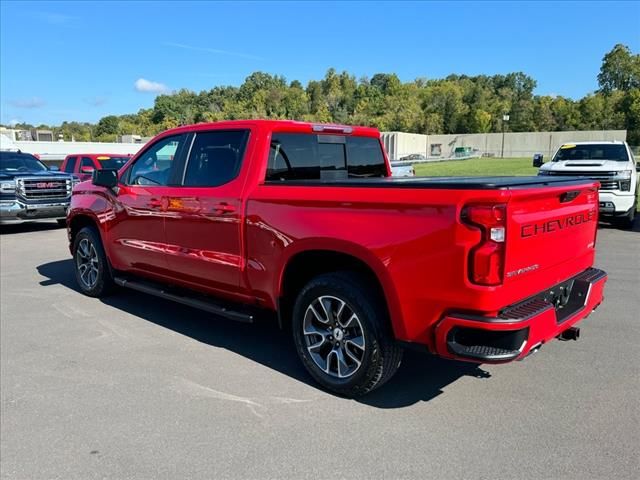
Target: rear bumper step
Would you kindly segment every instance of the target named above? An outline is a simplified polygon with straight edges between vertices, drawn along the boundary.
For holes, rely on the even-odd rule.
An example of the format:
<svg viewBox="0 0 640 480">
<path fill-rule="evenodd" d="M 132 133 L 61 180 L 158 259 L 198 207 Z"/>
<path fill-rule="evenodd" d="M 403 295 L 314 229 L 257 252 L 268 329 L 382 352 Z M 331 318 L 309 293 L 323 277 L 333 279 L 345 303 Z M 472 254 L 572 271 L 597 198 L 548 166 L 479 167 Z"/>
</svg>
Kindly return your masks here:
<svg viewBox="0 0 640 480">
<path fill-rule="evenodd" d="M 604 271 L 590 268 L 572 278 L 517 304 L 505 308 L 497 316 L 489 317 L 479 315 L 457 314 L 453 313 L 444 317 L 436 328 L 436 349 L 439 355 L 447 358 L 490 363 L 500 363 L 524 358 L 532 351 L 553 338 L 570 339 L 578 340 L 580 330 L 572 326 L 588 315 L 599 306 L 603 299 L 603 291 L 607 276 Z"/>
<path fill-rule="evenodd" d="M 115 277 L 114 282 L 119 286 L 163 298 L 214 314 L 232 320 L 247 323 L 253 323 L 254 319 L 253 314 L 234 309 L 234 307 L 219 303 L 202 295 L 193 294 L 182 290 L 172 290 L 165 286 L 149 281 L 137 279 L 134 280 L 122 277 Z"/>
</svg>

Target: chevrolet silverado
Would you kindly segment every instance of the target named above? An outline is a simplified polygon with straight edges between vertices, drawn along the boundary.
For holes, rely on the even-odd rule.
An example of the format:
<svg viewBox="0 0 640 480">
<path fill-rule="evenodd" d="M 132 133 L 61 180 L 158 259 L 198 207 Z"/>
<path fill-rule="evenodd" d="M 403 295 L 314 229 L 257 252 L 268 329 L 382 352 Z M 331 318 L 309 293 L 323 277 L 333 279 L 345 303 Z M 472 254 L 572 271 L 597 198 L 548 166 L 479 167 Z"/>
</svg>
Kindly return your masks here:
<svg viewBox="0 0 640 480">
<path fill-rule="evenodd" d="M 415 348 L 447 358 L 482 363 L 501 363 L 524 358 L 554 338 L 577 339 L 579 331 L 575 324 L 587 316 L 602 302 L 606 273 L 593 267 L 598 219 L 598 182 L 588 179 L 543 177 L 393 178 L 377 129 L 283 121 L 253 120 L 197 124 L 165 131 L 151 141 L 122 168 L 95 170 L 92 181 L 79 184 L 74 190 L 67 222 L 70 249 L 79 289 L 87 295 L 100 298 L 119 286 L 168 299 L 238 321 L 252 322 L 260 312 L 273 312 L 282 327 L 290 328 L 298 355 L 311 376 L 325 388 L 346 396 L 363 395 L 387 381 L 399 367 L 404 348 Z"/>
</svg>

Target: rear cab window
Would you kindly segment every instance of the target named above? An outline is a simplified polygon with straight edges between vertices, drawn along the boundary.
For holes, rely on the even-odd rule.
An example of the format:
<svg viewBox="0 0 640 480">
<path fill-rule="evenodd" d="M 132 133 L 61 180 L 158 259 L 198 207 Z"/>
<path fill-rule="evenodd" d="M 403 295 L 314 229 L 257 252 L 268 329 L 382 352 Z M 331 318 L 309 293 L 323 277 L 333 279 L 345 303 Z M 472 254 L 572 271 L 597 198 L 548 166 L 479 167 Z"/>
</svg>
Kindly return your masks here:
<svg viewBox="0 0 640 480">
<path fill-rule="evenodd" d="M 279 182 L 309 180 L 337 180 L 353 178 L 362 178 L 383 177 L 387 176 L 387 168 L 379 139 L 374 137 L 296 133 L 285 133 L 273 132 L 271 140 L 266 177 L 267 182 Z"/>
</svg>

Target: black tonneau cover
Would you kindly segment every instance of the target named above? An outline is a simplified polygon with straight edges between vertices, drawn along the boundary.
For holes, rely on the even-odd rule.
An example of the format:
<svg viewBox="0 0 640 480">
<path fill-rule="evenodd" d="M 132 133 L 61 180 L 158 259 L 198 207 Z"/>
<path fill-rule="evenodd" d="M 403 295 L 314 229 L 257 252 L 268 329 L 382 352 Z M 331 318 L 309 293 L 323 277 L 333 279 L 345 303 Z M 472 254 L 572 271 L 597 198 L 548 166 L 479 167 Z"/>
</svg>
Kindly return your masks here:
<svg viewBox="0 0 640 480">
<path fill-rule="evenodd" d="M 517 176 L 493 176 L 489 177 L 396 177 L 336 180 L 305 180 L 267 181 L 266 185 L 307 186 L 358 187 L 376 187 L 426 189 L 467 189 L 472 190 L 483 189 L 487 190 L 496 189 L 507 189 L 530 188 L 548 186 L 563 186 L 582 185 L 593 182 L 593 180 L 577 177 Z"/>
</svg>

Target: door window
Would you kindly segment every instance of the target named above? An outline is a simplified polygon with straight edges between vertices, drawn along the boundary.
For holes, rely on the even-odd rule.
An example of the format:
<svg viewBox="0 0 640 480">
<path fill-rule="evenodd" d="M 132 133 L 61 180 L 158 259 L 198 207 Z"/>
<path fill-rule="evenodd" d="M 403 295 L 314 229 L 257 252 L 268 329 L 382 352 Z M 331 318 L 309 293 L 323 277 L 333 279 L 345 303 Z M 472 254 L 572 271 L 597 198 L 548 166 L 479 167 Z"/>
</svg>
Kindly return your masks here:
<svg viewBox="0 0 640 480">
<path fill-rule="evenodd" d="M 202 187 L 213 187 L 223 185 L 237 177 L 242 160 L 248 136 L 248 130 L 236 130 L 232 131 L 216 131 L 197 133 L 194 139 L 187 165 L 183 184 L 187 186 Z"/>
<path fill-rule="evenodd" d="M 81 161 L 80 168 L 81 173 L 90 173 L 95 169 L 94 164 L 92 159 L 88 157 L 82 157 Z"/>
<path fill-rule="evenodd" d="M 143 152 L 129 170 L 127 177 L 129 185 L 164 186 L 168 185 L 174 166 L 176 157 L 177 157 L 184 142 L 184 135 L 178 135 L 161 139 Z"/>
<path fill-rule="evenodd" d="M 64 171 L 64 172 L 69 173 L 74 173 L 76 164 L 77 162 L 77 157 L 69 157 L 65 166 Z"/>
</svg>

